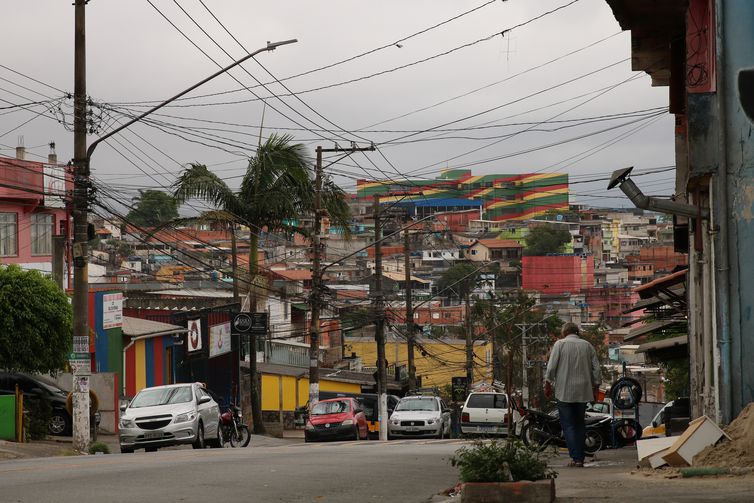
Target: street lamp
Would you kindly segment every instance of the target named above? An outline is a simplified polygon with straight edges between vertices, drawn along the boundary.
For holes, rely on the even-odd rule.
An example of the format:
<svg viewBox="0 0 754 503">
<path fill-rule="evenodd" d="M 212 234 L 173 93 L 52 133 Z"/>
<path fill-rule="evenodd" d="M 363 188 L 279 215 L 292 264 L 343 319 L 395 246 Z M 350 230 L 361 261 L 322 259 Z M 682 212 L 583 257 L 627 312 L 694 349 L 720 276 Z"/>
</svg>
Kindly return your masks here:
<svg viewBox="0 0 754 503">
<path fill-rule="evenodd" d="M 271 51 L 280 46 L 295 43 L 296 39 L 274 42 L 267 42 L 267 45 L 245 56 L 150 109 L 94 141 L 84 150 L 86 143 L 86 96 L 84 7 L 86 2 L 82 0 L 76 0 L 76 29 L 75 79 L 74 154 L 73 164 L 75 168 L 73 205 L 74 221 L 74 243 L 73 247 L 74 267 L 73 309 L 74 319 L 74 350 L 88 351 L 89 332 L 88 327 L 88 214 L 90 175 L 90 162 L 93 152 L 100 143 L 172 102 L 262 52 Z M 73 429 L 74 447 L 80 450 L 86 450 L 89 442 L 89 430 L 87 422 L 89 406 L 88 383 L 73 390 Z M 82 374 L 88 376 L 88 368 Z"/>
</svg>

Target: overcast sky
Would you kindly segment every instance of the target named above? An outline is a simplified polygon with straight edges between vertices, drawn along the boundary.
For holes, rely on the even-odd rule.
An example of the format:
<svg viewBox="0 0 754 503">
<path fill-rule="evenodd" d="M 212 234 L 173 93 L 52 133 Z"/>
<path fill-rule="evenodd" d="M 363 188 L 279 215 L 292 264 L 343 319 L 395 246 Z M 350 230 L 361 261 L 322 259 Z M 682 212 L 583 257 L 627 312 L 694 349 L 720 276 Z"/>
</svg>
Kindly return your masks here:
<svg viewBox="0 0 754 503">
<path fill-rule="evenodd" d="M 345 189 L 353 190 L 355 178 L 432 178 L 443 168 L 469 167 L 475 173 L 568 172 L 572 184 L 572 201 L 597 206 L 630 206 L 620 192 L 607 195 L 605 178 L 615 169 L 631 165 L 646 171 L 673 165 L 673 118 L 666 112 L 668 88 L 652 88 L 648 75 L 630 71 L 630 33 L 621 32 L 605 0 L 519 0 L 379 0 L 250 2 L 238 0 L 177 0 L 91 0 L 87 7 L 87 91 L 96 104 L 92 110 L 98 130 L 89 142 L 155 100 L 164 100 L 219 69 L 195 44 L 222 66 L 232 60 L 190 20 L 181 7 L 235 60 L 246 53 L 217 20 L 250 52 L 270 42 L 296 38 L 299 42 L 256 57 L 266 70 L 251 60 L 228 75 L 221 76 L 152 117 L 158 124 L 138 124 L 98 148 L 92 159 L 93 176 L 111 193 L 128 200 L 138 187 L 169 188 L 185 162 L 209 164 L 234 186 L 258 140 L 264 107 L 264 138 L 273 132 L 290 134 L 313 152 L 315 147 L 375 142 L 380 152 L 358 154 L 328 167 Z M 64 99 L 64 92 L 73 92 L 74 8 L 71 1 L 36 0 L 6 5 L 0 39 L 0 155 L 12 156 L 21 135 L 33 161 L 47 155 L 47 142 L 55 141 L 60 161 L 72 158 L 72 99 Z M 672 170 L 640 177 L 636 182 L 650 195 L 671 195 L 674 187 Z M 286 79 L 377 49 L 373 53 L 302 76 Z M 18 108 L 4 108 L 40 100 L 46 103 Z M 51 87 L 30 80 L 13 71 L 29 76 Z"/>
</svg>

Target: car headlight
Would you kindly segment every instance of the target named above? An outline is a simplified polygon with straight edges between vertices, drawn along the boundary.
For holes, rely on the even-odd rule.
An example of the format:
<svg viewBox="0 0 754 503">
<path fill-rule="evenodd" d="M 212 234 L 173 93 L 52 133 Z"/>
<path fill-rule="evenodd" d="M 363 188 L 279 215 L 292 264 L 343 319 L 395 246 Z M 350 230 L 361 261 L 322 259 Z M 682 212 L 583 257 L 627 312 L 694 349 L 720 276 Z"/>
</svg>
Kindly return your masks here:
<svg viewBox="0 0 754 503">
<path fill-rule="evenodd" d="M 400 424 L 400 420 L 391 420 L 391 423 L 395 426 L 399 426 Z"/>
<path fill-rule="evenodd" d="M 309 421 L 307 421 L 306 424 L 306 430 L 313 431 L 315 428 L 313 424 Z"/>
<path fill-rule="evenodd" d="M 354 424 L 354 421 L 351 419 L 347 419 L 342 422 L 343 427 L 344 426 L 349 426 Z"/>
<path fill-rule="evenodd" d="M 174 420 L 174 423 L 180 423 L 192 421 L 197 417 L 197 413 L 194 411 L 190 412 L 189 412 L 177 415 Z"/>
<path fill-rule="evenodd" d="M 434 424 L 437 420 L 438 419 L 431 418 L 429 419 L 427 419 L 426 423 L 429 425 Z"/>
<path fill-rule="evenodd" d="M 125 418 L 121 418 L 119 423 L 121 428 L 131 428 L 135 426 L 134 420 L 133 419 Z"/>
</svg>

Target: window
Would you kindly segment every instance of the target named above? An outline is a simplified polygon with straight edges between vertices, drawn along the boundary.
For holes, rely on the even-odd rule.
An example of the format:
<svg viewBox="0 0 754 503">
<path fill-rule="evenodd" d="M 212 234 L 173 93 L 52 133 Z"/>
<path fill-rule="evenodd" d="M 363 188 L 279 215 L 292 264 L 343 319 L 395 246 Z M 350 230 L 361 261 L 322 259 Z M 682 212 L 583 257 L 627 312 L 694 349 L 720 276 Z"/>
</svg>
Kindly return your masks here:
<svg viewBox="0 0 754 503">
<path fill-rule="evenodd" d="M 0 256 L 13 256 L 17 255 L 17 213 L 0 213 Z"/>
<path fill-rule="evenodd" d="M 36 213 L 31 216 L 31 251 L 32 255 L 52 255 L 52 233 L 54 228 L 53 215 L 41 213 Z"/>
<path fill-rule="evenodd" d="M 439 313 L 432 313 L 432 319 L 439 319 L 440 317 Z"/>
</svg>

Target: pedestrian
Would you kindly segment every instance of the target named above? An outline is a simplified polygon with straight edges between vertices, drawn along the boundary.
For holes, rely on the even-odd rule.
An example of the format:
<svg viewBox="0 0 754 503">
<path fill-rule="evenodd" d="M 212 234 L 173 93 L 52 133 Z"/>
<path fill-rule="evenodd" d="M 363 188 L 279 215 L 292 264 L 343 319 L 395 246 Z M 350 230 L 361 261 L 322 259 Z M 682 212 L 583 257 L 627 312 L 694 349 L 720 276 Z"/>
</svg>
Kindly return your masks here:
<svg viewBox="0 0 754 503">
<path fill-rule="evenodd" d="M 557 341 L 552 348 L 545 375 L 545 396 L 550 399 L 554 396 L 556 400 L 561 424 L 571 460 L 568 466 L 583 467 L 585 454 L 585 415 L 587 403 L 597 399 L 600 380 L 600 366 L 595 349 L 590 343 L 579 336 L 580 332 L 578 325 L 569 322 L 563 325 L 561 332 L 563 338 Z"/>
</svg>

